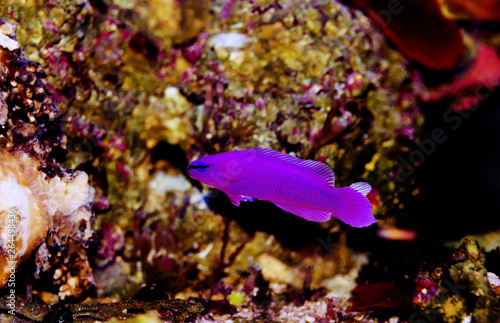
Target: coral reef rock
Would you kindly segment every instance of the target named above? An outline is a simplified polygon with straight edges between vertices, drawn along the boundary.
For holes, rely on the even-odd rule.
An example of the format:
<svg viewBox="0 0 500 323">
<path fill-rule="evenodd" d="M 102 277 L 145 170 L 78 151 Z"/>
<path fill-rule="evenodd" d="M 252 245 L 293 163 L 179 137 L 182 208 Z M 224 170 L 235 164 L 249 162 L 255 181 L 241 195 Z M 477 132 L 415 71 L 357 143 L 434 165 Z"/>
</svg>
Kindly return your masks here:
<svg viewBox="0 0 500 323">
<path fill-rule="evenodd" d="M 60 120 L 60 113 L 56 102 L 46 89 L 43 80 L 46 76 L 40 64 L 25 59 L 15 34 L 17 26 L 0 17 L 0 82 L 1 86 L 0 105 L 0 147 L 11 151 L 20 149 L 38 157 L 44 167 L 53 161 L 57 151 L 65 149 L 66 140 Z"/>
<path fill-rule="evenodd" d="M 83 172 L 77 172 L 61 177 L 48 178 L 46 174 L 39 170 L 39 162 L 22 152 L 9 153 L 4 151 L 0 151 L 0 158 L 3 162 L 0 166 L 0 215 L 1 230 L 0 241 L 0 247 L 2 251 L 0 255 L 0 286 L 5 285 L 11 273 L 12 266 L 8 266 L 10 260 L 17 264 L 26 259 L 48 236 L 56 236 L 59 243 L 65 242 L 69 237 L 77 241 L 87 241 L 91 235 L 91 225 L 92 214 L 89 205 L 93 199 L 93 190 L 88 184 L 88 176 Z"/>
<path fill-rule="evenodd" d="M 53 277 L 52 283 L 59 288 L 59 297 L 78 296 L 93 284 L 93 276 L 86 254 L 86 245 L 92 234 L 92 225 L 93 215 L 90 205 L 93 200 L 94 191 L 85 172 L 64 170 L 58 163 L 58 157 L 65 157 L 66 139 L 62 125 L 59 108 L 43 80 L 46 76 L 41 64 L 24 59 L 23 51 L 16 37 L 17 26 L 0 17 L 0 161 L 0 264 L 0 287 L 15 278 L 15 270 L 38 248 L 36 255 L 36 279 L 44 272 Z"/>
</svg>

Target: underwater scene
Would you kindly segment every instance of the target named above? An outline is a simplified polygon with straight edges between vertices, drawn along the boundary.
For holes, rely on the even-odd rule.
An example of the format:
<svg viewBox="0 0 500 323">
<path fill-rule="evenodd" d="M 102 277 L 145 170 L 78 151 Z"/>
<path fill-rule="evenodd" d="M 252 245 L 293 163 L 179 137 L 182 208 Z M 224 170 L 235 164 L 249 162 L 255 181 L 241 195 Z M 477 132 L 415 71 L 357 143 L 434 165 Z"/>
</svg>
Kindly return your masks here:
<svg viewBox="0 0 500 323">
<path fill-rule="evenodd" d="M 222 322 L 303 323 L 352 322 L 500 322 L 500 0 L 0 0 L 0 322 Z"/>
</svg>

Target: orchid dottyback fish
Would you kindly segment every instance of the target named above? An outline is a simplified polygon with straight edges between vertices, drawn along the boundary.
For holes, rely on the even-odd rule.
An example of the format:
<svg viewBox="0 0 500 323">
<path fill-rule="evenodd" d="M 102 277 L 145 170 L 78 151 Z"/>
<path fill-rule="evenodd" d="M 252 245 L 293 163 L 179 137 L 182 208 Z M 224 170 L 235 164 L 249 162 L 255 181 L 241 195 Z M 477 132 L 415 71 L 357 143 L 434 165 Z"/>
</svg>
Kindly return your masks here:
<svg viewBox="0 0 500 323">
<path fill-rule="evenodd" d="M 188 174 L 195 179 L 225 192 L 234 205 L 239 206 L 241 201 L 251 201 L 255 198 L 272 202 L 281 209 L 310 221 L 321 222 L 328 221 L 332 215 L 349 225 L 355 227 L 365 227 L 377 222 L 372 213 L 372 207 L 365 195 L 370 192 L 371 187 L 368 183 L 360 182 L 352 184 L 348 187 L 334 188 L 335 177 L 333 171 L 328 165 L 316 161 L 300 159 L 287 154 L 264 148 L 252 148 L 216 154 L 203 157 L 192 162 L 187 169 Z"/>
</svg>

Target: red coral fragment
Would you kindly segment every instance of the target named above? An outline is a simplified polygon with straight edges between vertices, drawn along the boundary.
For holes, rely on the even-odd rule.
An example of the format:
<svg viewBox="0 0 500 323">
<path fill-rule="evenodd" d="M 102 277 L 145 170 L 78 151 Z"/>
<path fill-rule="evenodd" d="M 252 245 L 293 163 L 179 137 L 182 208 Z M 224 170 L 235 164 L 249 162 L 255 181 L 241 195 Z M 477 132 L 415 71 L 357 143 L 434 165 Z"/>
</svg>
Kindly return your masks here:
<svg viewBox="0 0 500 323">
<path fill-rule="evenodd" d="M 404 311 L 409 309 L 411 305 L 410 297 L 401 292 L 397 286 L 391 283 L 385 282 L 378 282 L 376 283 L 371 283 L 356 286 L 352 293 L 352 310 L 357 311 L 383 310 L 390 309 L 396 309 Z"/>
<path fill-rule="evenodd" d="M 372 189 L 366 196 L 372 205 L 379 207 L 381 207 L 383 202 L 380 196 L 380 193 L 378 189 L 374 187 L 372 187 Z"/>
<path fill-rule="evenodd" d="M 436 0 L 404 1 L 396 1 L 354 0 L 354 5 L 363 9 L 367 15 L 379 24 L 383 32 L 402 52 L 415 61 L 427 67 L 435 69 L 450 69 L 454 67 L 464 51 L 463 39 L 458 26 L 453 22 L 444 17 Z"/>
<path fill-rule="evenodd" d="M 423 278 L 419 278 L 415 280 L 415 290 L 416 292 L 413 301 L 415 305 L 420 307 L 424 304 L 428 302 L 435 296 L 439 293 L 439 284 L 428 279 Z"/>
<path fill-rule="evenodd" d="M 500 84 L 500 58 L 494 49 L 485 45 L 481 45 L 478 49 L 474 62 L 464 74 L 457 77 L 450 83 L 435 89 L 429 90 L 421 95 L 424 102 L 434 102 L 442 99 L 446 97 L 453 98 L 453 103 L 450 108 L 456 111 L 465 110 L 471 108 L 490 95 L 494 88 Z"/>
</svg>

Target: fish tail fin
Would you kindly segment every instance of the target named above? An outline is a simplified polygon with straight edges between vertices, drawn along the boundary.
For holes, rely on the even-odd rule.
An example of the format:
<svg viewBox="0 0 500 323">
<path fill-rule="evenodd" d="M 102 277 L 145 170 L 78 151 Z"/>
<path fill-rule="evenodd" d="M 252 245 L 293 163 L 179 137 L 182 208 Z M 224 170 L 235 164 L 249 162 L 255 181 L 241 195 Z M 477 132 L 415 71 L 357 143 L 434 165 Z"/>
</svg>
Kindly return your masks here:
<svg viewBox="0 0 500 323">
<path fill-rule="evenodd" d="M 346 187 L 335 189 L 335 192 L 338 194 L 339 202 L 336 208 L 333 212 L 333 216 L 339 219 L 349 225 L 355 227 L 365 227 L 379 221 L 373 217 L 372 206 L 366 196 L 370 192 L 371 187 L 368 183 L 358 182 Z"/>
</svg>

